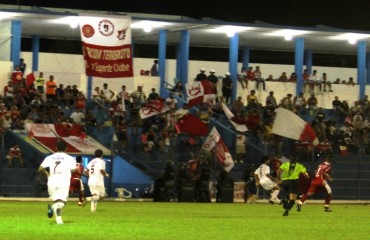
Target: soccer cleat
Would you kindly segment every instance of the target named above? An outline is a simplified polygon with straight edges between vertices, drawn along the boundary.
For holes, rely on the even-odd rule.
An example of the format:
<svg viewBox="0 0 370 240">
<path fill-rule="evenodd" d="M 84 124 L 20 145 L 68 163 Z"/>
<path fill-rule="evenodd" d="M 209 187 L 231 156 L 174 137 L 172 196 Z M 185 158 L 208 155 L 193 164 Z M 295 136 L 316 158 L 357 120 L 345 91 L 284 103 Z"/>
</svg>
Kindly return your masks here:
<svg viewBox="0 0 370 240">
<path fill-rule="evenodd" d="M 325 207 L 324 210 L 326 212 L 332 212 L 332 211 L 329 207 Z"/>
<path fill-rule="evenodd" d="M 50 218 L 52 218 L 54 214 L 54 211 L 51 204 L 48 204 L 48 209 L 47 216 Z"/>
<path fill-rule="evenodd" d="M 283 214 L 283 216 L 288 216 L 289 215 L 289 211 L 287 210 L 285 210 Z"/>
<path fill-rule="evenodd" d="M 301 212 L 302 204 L 298 203 L 297 202 L 296 208 L 298 212 Z"/>
<path fill-rule="evenodd" d="M 60 225 L 64 224 L 62 219 L 61 216 L 57 216 L 56 218 L 56 222 L 59 226 Z"/>
</svg>

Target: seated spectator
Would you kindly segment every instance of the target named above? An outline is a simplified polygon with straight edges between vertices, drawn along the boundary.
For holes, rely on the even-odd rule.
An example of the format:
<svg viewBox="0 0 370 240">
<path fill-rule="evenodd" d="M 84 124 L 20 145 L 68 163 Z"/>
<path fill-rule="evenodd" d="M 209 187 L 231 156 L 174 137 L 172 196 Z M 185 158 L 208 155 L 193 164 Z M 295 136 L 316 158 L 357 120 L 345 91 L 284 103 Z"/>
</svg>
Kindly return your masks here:
<svg viewBox="0 0 370 240">
<path fill-rule="evenodd" d="M 324 72 L 321 78 L 321 83 L 323 86 L 323 91 L 326 92 L 327 90 L 326 91 L 326 86 L 328 86 L 329 90 L 329 92 L 333 92 L 332 90 L 331 83 L 327 78 L 327 74 L 325 73 Z"/>
<path fill-rule="evenodd" d="M 174 96 L 174 93 L 170 93 L 169 97 L 166 99 L 166 103 L 168 107 L 172 110 L 177 110 L 177 105 L 178 101 L 177 100 Z"/>
<path fill-rule="evenodd" d="M 268 79 L 267 77 L 265 81 L 274 81 L 276 80 L 272 77 L 274 76 L 270 74 L 268 77 Z"/>
<path fill-rule="evenodd" d="M 341 101 L 340 101 L 338 96 L 335 96 L 335 98 L 332 102 L 333 111 L 334 110 L 337 112 L 341 110 L 339 110 L 341 106 Z"/>
<path fill-rule="evenodd" d="M 301 113 L 302 110 L 306 108 L 306 100 L 304 96 L 304 93 L 302 92 L 300 92 L 299 95 L 294 97 L 293 101 L 293 105 L 297 114 Z"/>
<path fill-rule="evenodd" d="M 141 142 L 142 143 L 144 147 L 144 151 L 149 152 L 151 152 L 153 150 L 154 146 L 155 146 L 154 141 L 152 141 L 149 137 L 149 130 L 145 130 L 147 131 L 143 131 L 140 138 Z"/>
<path fill-rule="evenodd" d="M 295 83 L 296 81 L 296 73 L 294 72 L 292 72 L 288 80 L 290 82 L 291 82 Z"/>
<path fill-rule="evenodd" d="M 185 90 L 183 86 L 183 83 L 180 81 L 176 82 L 176 83 L 174 87 L 171 91 L 178 95 L 180 97 L 182 97 L 184 93 L 184 89 Z"/>
<path fill-rule="evenodd" d="M 241 68 L 241 72 L 238 76 L 238 81 L 240 82 L 243 89 L 247 88 L 248 90 L 248 84 L 247 71 L 245 67 L 243 67 Z"/>
<path fill-rule="evenodd" d="M 288 78 L 286 72 L 282 72 L 281 76 L 278 78 L 278 81 L 281 82 L 288 82 Z"/>
<path fill-rule="evenodd" d="M 196 114 L 197 116 L 202 122 L 207 123 L 208 123 L 212 115 L 212 112 L 209 106 L 207 105 L 209 104 L 202 104 L 199 108 L 199 109 Z"/>
<path fill-rule="evenodd" d="M 85 121 L 85 115 L 82 111 L 81 109 L 76 108 L 74 112 L 73 111 L 71 115 L 70 116 L 71 122 L 74 123 L 81 125 L 84 125 L 85 124 L 84 119 Z"/>
<path fill-rule="evenodd" d="M 346 84 L 348 85 L 355 86 L 356 84 L 354 81 L 353 77 L 350 77 L 347 83 Z"/>
<path fill-rule="evenodd" d="M 293 112 L 295 111 L 295 109 L 293 105 L 292 94 L 288 93 L 290 94 L 285 95 L 287 96 L 283 98 L 280 102 L 280 106 L 284 108 Z"/>
<path fill-rule="evenodd" d="M 6 157 L 8 161 L 8 167 L 13 167 L 13 160 L 18 160 L 21 168 L 25 167 L 24 166 L 24 163 L 22 154 L 18 144 L 14 144 L 13 147 L 10 148 L 8 153 Z"/>
<path fill-rule="evenodd" d="M 227 105 L 226 104 L 222 95 L 221 97 L 220 95 L 219 100 L 219 101 L 212 105 L 211 109 L 214 114 L 215 117 L 217 118 L 223 116 L 224 112 L 222 104 L 223 104 Z"/>
<path fill-rule="evenodd" d="M 328 139 L 329 138 L 324 138 L 320 143 L 315 146 L 316 153 L 316 157 L 319 157 L 329 155 L 327 154 L 332 155 L 333 153 L 333 151 L 332 146 Z"/>
<path fill-rule="evenodd" d="M 338 78 L 332 83 L 335 84 L 341 84 L 341 82 L 340 78 Z"/>
<path fill-rule="evenodd" d="M 256 66 L 256 68 L 254 72 L 253 71 L 254 77 L 255 82 L 256 80 L 256 89 L 257 91 L 261 82 L 263 87 L 264 92 L 266 90 L 266 86 L 265 79 L 262 78 L 262 74 L 260 70 L 260 67 L 258 66 Z"/>
<path fill-rule="evenodd" d="M 315 115 L 315 113 L 318 108 L 318 101 L 314 93 L 311 93 L 311 95 L 307 100 L 307 104 L 309 111 L 310 115 Z"/>
<path fill-rule="evenodd" d="M 273 91 L 270 91 L 269 94 L 270 95 L 266 97 L 266 107 L 272 109 L 278 108 L 277 107 L 277 102 Z"/>
<path fill-rule="evenodd" d="M 155 88 L 153 88 L 152 87 L 151 92 L 148 97 L 148 100 L 153 100 L 158 98 L 159 96 L 159 94 L 157 93 Z"/>
<path fill-rule="evenodd" d="M 247 97 L 247 108 L 250 109 L 254 109 L 258 108 L 258 103 L 259 103 L 256 94 L 255 96 L 256 91 L 255 90 L 251 90 L 249 95 Z"/>
<path fill-rule="evenodd" d="M 235 114 L 240 113 L 238 114 L 242 114 L 244 111 L 244 104 L 242 100 L 242 98 L 240 95 L 234 102 L 232 106 L 232 107 L 231 111 Z"/>
</svg>

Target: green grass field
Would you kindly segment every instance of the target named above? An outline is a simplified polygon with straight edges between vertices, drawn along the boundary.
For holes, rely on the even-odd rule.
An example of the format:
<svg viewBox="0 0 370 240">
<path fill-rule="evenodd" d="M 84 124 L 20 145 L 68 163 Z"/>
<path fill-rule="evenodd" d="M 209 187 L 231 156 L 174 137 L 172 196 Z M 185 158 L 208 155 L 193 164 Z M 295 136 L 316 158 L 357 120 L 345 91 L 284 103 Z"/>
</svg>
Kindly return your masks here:
<svg viewBox="0 0 370 240">
<path fill-rule="evenodd" d="M 327 239 L 351 239 L 358 240 L 370 238 L 370 210 L 368 205 L 332 205 L 333 213 L 323 212 L 322 204 L 305 204 L 301 213 L 293 209 L 288 217 L 282 217 L 283 209 L 280 205 L 234 203 L 230 204 L 202 203 L 166 203 L 144 202 L 99 202 L 97 212 L 91 213 L 89 204 L 83 208 L 77 206 L 76 202 L 69 202 L 63 210 L 64 225 L 57 225 L 54 218 L 50 219 L 47 216 L 47 202 L 20 202 L 0 201 L 0 240 L 21 239 L 51 239 L 55 240 L 64 239 L 107 239 L 138 239 L 142 240 L 151 239 L 163 240 L 202 239 L 222 240 L 237 239 L 274 239 L 316 239 L 320 240 Z"/>
</svg>

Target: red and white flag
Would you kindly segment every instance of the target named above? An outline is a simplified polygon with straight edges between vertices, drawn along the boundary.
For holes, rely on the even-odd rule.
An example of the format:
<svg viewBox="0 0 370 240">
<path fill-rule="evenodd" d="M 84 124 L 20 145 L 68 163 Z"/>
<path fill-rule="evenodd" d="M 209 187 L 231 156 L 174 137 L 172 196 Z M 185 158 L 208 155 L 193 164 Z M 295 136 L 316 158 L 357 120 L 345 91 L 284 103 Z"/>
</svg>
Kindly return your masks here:
<svg viewBox="0 0 370 240">
<path fill-rule="evenodd" d="M 294 113 L 286 109 L 282 108 L 278 108 L 275 110 L 276 114 L 272 130 L 272 133 L 285 137 L 301 141 L 312 143 L 316 145 L 319 143 L 314 130 L 310 124 L 306 122 Z"/>
<path fill-rule="evenodd" d="M 26 87 L 29 88 L 35 81 L 35 77 L 33 72 L 32 72 L 26 75 Z"/>
<path fill-rule="evenodd" d="M 139 112 L 140 114 L 141 119 L 144 119 L 158 114 L 163 113 L 170 110 L 170 109 L 165 102 L 165 100 L 161 98 L 153 100 L 150 100 L 147 102 L 141 107 Z"/>
<path fill-rule="evenodd" d="M 203 80 L 201 81 L 195 81 L 191 83 L 186 84 L 186 88 L 188 99 L 188 107 L 190 107 L 204 103 L 210 102 L 212 100 L 216 99 L 217 90 L 214 88 L 208 80 Z"/>
<path fill-rule="evenodd" d="M 79 20 L 83 52 L 87 76 L 92 76 L 106 78 L 133 77 L 133 56 L 131 46 L 131 18 L 126 16 L 121 16 L 118 18 L 104 17 L 80 16 Z"/>
<path fill-rule="evenodd" d="M 187 113 L 179 119 L 178 119 L 176 123 L 176 127 L 177 133 L 186 133 L 190 135 L 191 137 L 202 136 L 206 136 L 208 132 L 208 124 L 205 123 L 195 116 L 189 113 Z"/>
<path fill-rule="evenodd" d="M 213 127 L 203 145 L 202 148 L 206 151 L 214 153 L 217 159 L 222 166 L 224 166 L 224 169 L 229 172 L 234 166 L 234 162 L 230 153 L 228 149 L 216 128 L 217 127 Z"/>
<path fill-rule="evenodd" d="M 222 103 L 222 106 L 225 114 L 229 120 L 231 124 L 235 127 L 236 130 L 240 132 L 244 132 L 248 131 L 246 124 L 242 124 L 237 121 L 235 121 L 235 117 L 234 115 L 224 103 Z"/>
</svg>

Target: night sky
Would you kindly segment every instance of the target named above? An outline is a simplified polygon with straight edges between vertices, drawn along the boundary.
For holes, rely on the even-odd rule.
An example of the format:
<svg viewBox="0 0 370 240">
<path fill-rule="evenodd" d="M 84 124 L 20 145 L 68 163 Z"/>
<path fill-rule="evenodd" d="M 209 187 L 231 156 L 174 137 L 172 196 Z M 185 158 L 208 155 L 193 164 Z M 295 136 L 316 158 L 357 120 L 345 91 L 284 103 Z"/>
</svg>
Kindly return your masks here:
<svg viewBox="0 0 370 240">
<path fill-rule="evenodd" d="M 256 21 L 260 21 L 278 25 L 282 25 L 308 27 L 313 27 L 317 25 L 324 25 L 336 28 L 370 31 L 370 1 L 366 0 L 264 0 L 224 1 L 220 4 L 215 1 L 203 0 L 192 1 L 174 0 L 152 0 L 146 1 L 134 0 L 114 0 L 74 1 L 66 0 L 52 1 L 20 0 L 9 0 L 5 1 L 0 1 L 3 4 L 15 4 L 30 6 L 38 6 L 67 8 L 122 12 L 130 12 L 160 14 L 188 16 L 196 19 L 211 18 L 224 21 L 252 23 Z"/>
</svg>

